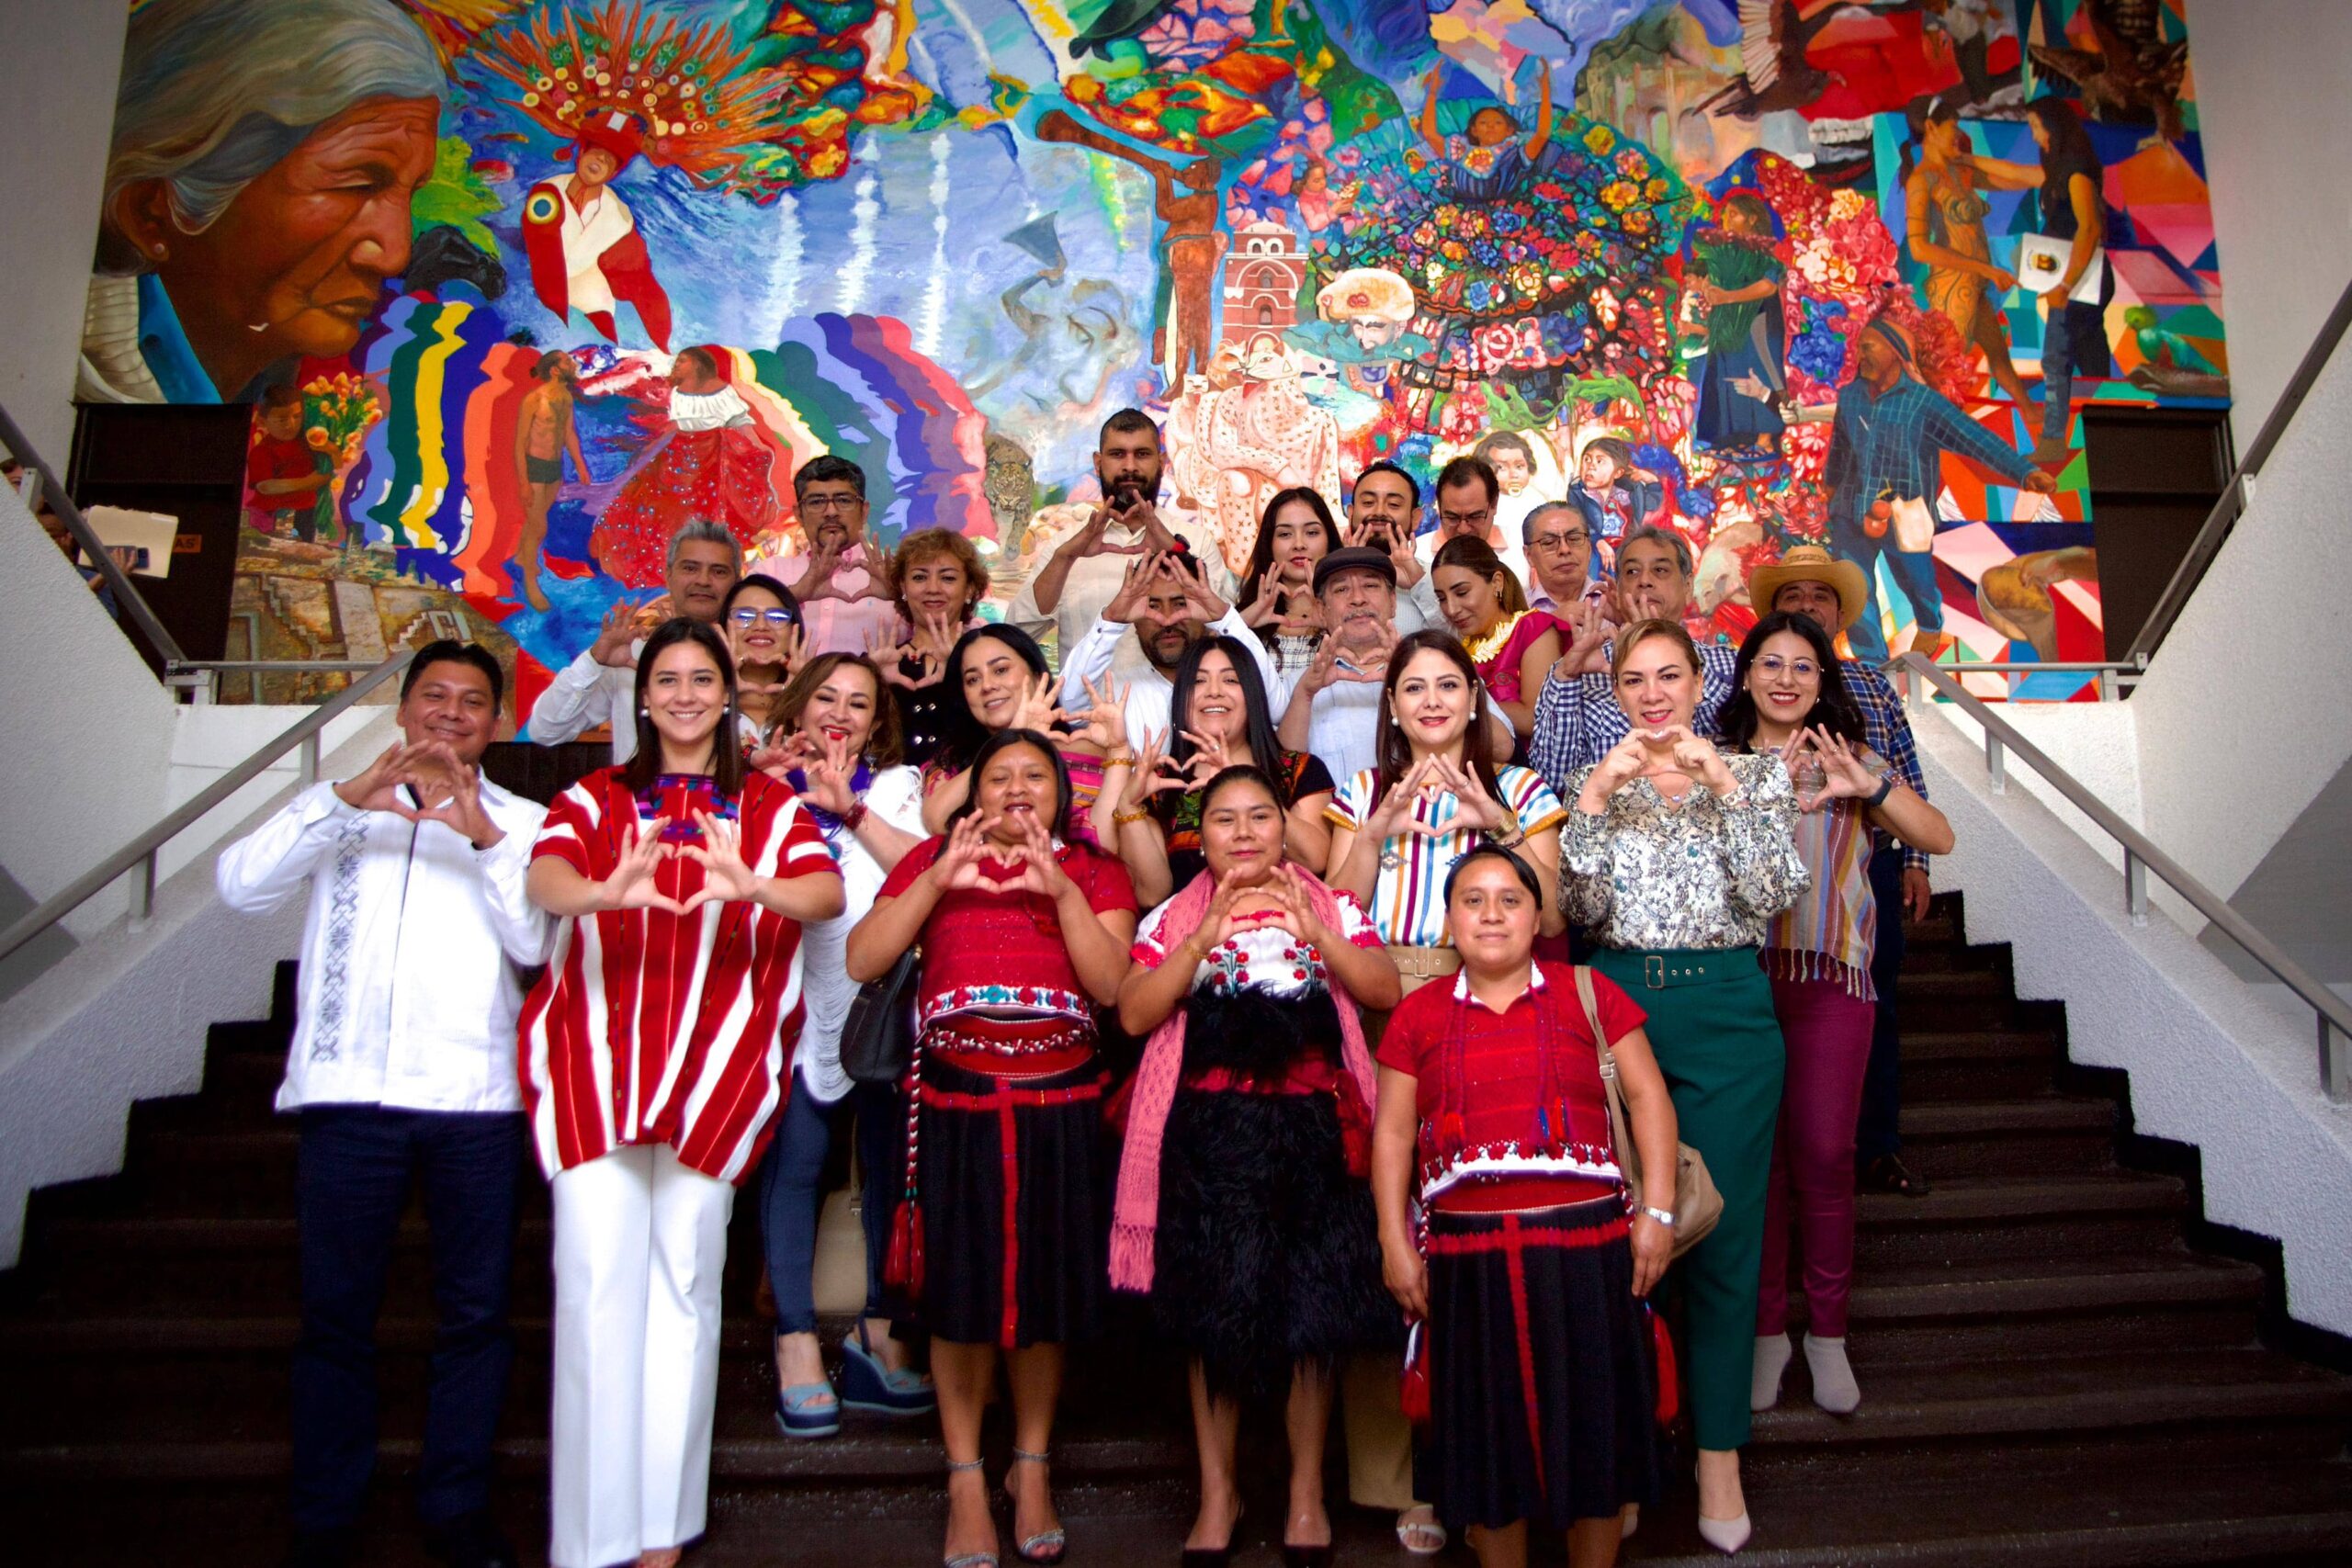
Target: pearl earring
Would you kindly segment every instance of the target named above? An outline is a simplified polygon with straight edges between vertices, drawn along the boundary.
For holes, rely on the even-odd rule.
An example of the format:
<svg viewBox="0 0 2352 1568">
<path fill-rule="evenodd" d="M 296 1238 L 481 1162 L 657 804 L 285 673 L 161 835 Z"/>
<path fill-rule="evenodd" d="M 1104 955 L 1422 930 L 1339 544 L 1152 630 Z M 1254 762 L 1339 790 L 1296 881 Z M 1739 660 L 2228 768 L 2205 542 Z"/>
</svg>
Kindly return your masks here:
<svg viewBox="0 0 2352 1568">
<path fill-rule="evenodd" d="M 158 261 L 166 259 L 169 254 L 167 246 L 164 243 L 159 242 L 152 246 L 152 254 Z"/>
</svg>

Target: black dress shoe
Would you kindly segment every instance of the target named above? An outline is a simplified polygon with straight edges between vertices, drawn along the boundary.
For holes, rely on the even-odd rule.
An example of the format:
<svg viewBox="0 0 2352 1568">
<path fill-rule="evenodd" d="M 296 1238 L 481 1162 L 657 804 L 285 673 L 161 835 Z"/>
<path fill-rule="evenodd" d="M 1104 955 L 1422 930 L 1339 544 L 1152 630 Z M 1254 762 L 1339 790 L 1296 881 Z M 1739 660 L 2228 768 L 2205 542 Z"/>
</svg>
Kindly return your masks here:
<svg viewBox="0 0 2352 1568">
<path fill-rule="evenodd" d="M 1908 1170 L 1896 1154 L 1887 1154 L 1870 1161 L 1862 1169 L 1858 1185 L 1862 1191 L 1892 1194 L 1914 1198 L 1927 1195 L 1930 1190 L 1929 1182 Z"/>
<path fill-rule="evenodd" d="M 520 1560 L 515 1551 L 486 1513 L 477 1512 L 426 1528 L 425 1547 L 435 1559 L 455 1568 L 518 1568 Z"/>
<path fill-rule="evenodd" d="M 296 1531 L 285 1559 L 286 1568 L 347 1568 L 356 1559 L 356 1539 L 355 1530 L 346 1529 L 322 1531 Z"/>
</svg>

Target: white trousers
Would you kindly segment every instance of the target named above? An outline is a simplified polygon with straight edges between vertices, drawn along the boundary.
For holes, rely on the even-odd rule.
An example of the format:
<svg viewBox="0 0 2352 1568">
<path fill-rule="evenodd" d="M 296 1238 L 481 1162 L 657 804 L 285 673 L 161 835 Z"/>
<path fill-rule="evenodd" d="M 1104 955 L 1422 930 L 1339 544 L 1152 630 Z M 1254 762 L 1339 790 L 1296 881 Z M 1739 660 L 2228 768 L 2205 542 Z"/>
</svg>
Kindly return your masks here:
<svg viewBox="0 0 2352 1568">
<path fill-rule="evenodd" d="M 720 1286 L 734 1188 L 684 1167 L 668 1146 L 628 1146 L 557 1175 L 553 1181 L 555 1301 L 550 1455 L 550 1562 L 557 1568 L 596 1568 L 634 1562 L 643 1551 L 681 1545 L 705 1529 L 720 1333 Z"/>
</svg>

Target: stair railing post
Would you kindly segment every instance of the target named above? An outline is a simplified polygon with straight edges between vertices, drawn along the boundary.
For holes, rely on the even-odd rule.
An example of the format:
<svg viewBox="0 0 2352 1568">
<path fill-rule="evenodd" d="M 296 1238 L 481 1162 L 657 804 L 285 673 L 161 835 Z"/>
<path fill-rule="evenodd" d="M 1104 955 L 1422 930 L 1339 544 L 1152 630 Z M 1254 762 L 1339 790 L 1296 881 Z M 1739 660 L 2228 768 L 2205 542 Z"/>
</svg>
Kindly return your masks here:
<svg viewBox="0 0 2352 1568">
<path fill-rule="evenodd" d="M 2127 897 L 2127 908 L 2133 925 L 2145 926 L 2148 922 L 2148 901 L 2145 863 L 2128 845 L 2124 850 L 2124 875 Z"/>
<path fill-rule="evenodd" d="M 1985 756 L 1990 793 L 2001 795 L 2006 794 L 2005 754 L 2003 744 L 1997 734 L 1988 728 L 1985 732 Z"/>
<path fill-rule="evenodd" d="M 2352 1099 L 2352 1062 L 2338 1048 L 2338 1040 L 2325 1013 L 2316 1013 L 2320 1074 L 2324 1090 L 2330 1100 L 2340 1102 Z"/>
<path fill-rule="evenodd" d="M 150 851 L 131 867 L 129 876 L 129 928 L 134 931 L 143 929 L 152 918 L 153 897 L 157 874 L 157 852 Z"/>
<path fill-rule="evenodd" d="M 2099 700 L 2103 703 L 2112 703 L 2118 700 L 2119 691 L 2115 671 L 2111 669 L 2102 669 L 2098 674 Z"/>
<path fill-rule="evenodd" d="M 321 768 L 321 742 L 319 733 L 313 732 L 300 742 L 297 773 L 300 785 L 305 788 L 318 783 Z"/>
</svg>

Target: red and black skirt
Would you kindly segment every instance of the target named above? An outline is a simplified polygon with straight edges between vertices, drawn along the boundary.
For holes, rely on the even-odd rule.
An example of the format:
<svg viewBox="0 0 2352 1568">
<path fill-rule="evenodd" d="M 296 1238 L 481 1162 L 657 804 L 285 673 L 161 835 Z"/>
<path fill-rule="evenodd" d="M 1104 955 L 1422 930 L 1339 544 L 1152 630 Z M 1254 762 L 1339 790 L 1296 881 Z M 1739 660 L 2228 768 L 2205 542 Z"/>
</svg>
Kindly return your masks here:
<svg viewBox="0 0 2352 1568">
<path fill-rule="evenodd" d="M 1661 1485 L 1662 1460 L 1655 1417 L 1655 1373 L 1645 1304 L 1632 1293 L 1632 1258 L 1623 1202 L 1612 1196 L 1553 1208 L 1509 1213 L 1430 1213 L 1428 1223 L 1430 1420 L 1417 1455 L 1417 1492 L 1431 1499 L 1443 1524 L 1457 1533 L 1471 1525 L 1500 1529 L 1525 1518 L 1535 1528 L 1565 1531 L 1578 1520 L 1615 1516 L 1625 1504 L 1653 1502 Z"/>
<path fill-rule="evenodd" d="M 1014 1348 L 1088 1339 L 1098 1333 L 1107 1293 L 1108 1165 L 1102 1112 L 1106 1074 L 1092 1048 L 1091 1027 L 1064 1021 L 1006 1022 L 962 1017 L 933 1027 L 922 1039 L 918 1071 L 915 1175 L 924 1258 L 916 1302 L 918 1318 L 933 1335 L 946 1341 Z M 980 1039 L 1012 1052 L 968 1049 Z"/>
</svg>

